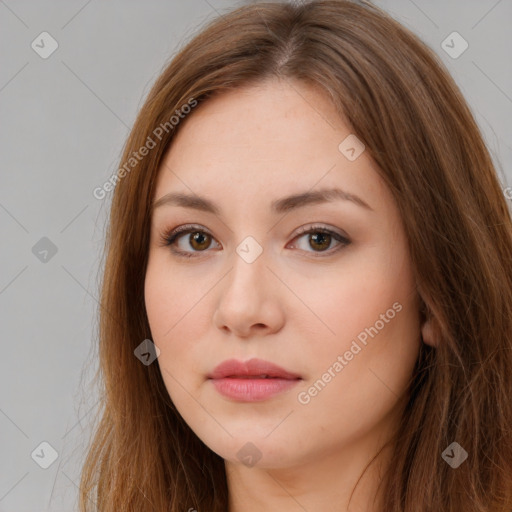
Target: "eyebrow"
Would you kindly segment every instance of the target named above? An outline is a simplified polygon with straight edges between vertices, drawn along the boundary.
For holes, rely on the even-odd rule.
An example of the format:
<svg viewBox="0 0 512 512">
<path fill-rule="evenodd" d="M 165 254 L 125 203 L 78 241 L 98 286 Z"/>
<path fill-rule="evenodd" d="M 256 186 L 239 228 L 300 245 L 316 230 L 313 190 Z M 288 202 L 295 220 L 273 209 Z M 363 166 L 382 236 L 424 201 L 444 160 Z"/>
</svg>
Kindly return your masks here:
<svg viewBox="0 0 512 512">
<path fill-rule="evenodd" d="M 275 200 L 271 204 L 271 211 L 276 214 L 281 214 L 310 205 L 331 202 L 337 200 L 349 201 L 367 210 L 374 211 L 365 201 L 356 195 L 337 188 L 331 188 L 314 191 L 308 191 L 291 195 Z M 219 216 L 221 212 L 219 207 L 215 203 L 208 199 L 194 194 L 190 195 L 182 193 L 168 193 L 153 203 L 151 208 L 154 210 L 164 205 L 169 205 L 195 209 L 214 214 Z"/>
</svg>

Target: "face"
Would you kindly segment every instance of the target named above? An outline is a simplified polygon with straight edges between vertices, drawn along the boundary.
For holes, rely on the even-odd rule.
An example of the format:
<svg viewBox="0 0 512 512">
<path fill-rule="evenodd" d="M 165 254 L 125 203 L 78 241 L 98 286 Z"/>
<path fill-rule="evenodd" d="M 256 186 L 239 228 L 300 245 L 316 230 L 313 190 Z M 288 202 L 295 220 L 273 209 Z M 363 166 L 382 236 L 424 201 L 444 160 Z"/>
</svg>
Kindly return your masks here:
<svg viewBox="0 0 512 512">
<path fill-rule="evenodd" d="M 162 164 L 157 182 L 145 287 L 145 301 L 153 341 L 161 352 L 157 359 L 168 393 L 187 424 L 208 447 L 231 463 L 277 468 L 311 462 L 314 458 L 380 439 L 399 414 L 398 397 L 406 390 L 418 353 L 420 340 L 418 302 L 403 226 L 393 197 L 378 174 L 375 162 L 350 139 L 345 140 L 351 133 L 322 92 L 298 81 L 292 85 L 274 80 L 214 97 L 200 106 L 184 122 Z M 224 377 L 214 371 L 218 365 L 231 358 L 243 363 L 255 358 L 281 367 L 281 371 L 265 366 L 226 366 Z M 338 189 L 346 193 L 319 198 L 282 201 L 287 196 Z M 218 210 L 211 212 L 204 203 L 172 200 L 168 193 L 203 197 Z"/>
</svg>

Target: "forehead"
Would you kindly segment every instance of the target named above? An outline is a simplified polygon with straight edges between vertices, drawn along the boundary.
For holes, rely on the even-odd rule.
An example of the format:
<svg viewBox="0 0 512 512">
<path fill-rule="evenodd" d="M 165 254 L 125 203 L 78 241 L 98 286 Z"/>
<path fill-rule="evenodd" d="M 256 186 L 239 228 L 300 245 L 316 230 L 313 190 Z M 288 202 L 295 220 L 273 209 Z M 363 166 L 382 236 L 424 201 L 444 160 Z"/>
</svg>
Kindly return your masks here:
<svg viewBox="0 0 512 512">
<path fill-rule="evenodd" d="M 265 197 L 268 202 L 273 198 L 317 188 L 338 187 L 369 199 L 382 191 L 382 184 L 376 172 L 373 160 L 363 152 L 356 160 L 350 161 L 340 152 L 339 144 L 352 134 L 350 128 L 343 122 L 325 93 L 305 83 L 272 80 L 255 85 L 232 90 L 211 98 L 201 104 L 184 120 L 162 162 L 157 185 L 156 198 L 160 197 L 171 190 L 200 195 L 244 201 L 252 197 Z"/>
<path fill-rule="evenodd" d="M 222 148 L 232 156 L 238 150 L 245 152 L 257 151 L 263 157 L 265 150 L 289 156 L 284 149 L 294 149 L 299 154 L 317 153 L 319 142 L 323 141 L 322 150 L 337 150 L 337 142 L 340 132 L 349 134 L 350 130 L 343 122 L 325 93 L 317 87 L 298 81 L 273 80 L 242 87 L 218 94 L 200 104 L 183 122 L 172 146 L 180 145 L 182 150 L 189 146 L 206 146 L 210 149 L 217 144 L 222 144 Z M 302 141 L 311 141 L 305 146 L 301 145 Z"/>
</svg>

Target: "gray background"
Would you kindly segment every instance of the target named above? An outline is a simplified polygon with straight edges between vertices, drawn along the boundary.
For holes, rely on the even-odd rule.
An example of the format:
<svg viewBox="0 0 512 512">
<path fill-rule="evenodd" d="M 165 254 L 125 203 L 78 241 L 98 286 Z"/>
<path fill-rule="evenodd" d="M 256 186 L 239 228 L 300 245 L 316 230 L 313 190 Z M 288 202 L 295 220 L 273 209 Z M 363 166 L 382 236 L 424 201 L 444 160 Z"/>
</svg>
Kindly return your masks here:
<svg viewBox="0 0 512 512">
<path fill-rule="evenodd" d="M 0 512 L 76 511 L 76 486 L 97 398 L 89 383 L 96 367 L 97 302 L 105 221 L 111 195 L 97 201 L 91 193 L 116 171 L 126 136 L 153 81 L 183 41 L 189 39 L 205 21 L 242 2 L 205 0 L 171 1 L 28 1 L 0 0 L 0 33 L 2 56 L 0 71 L 1 161 L 0 211 L 1 243 L 0 300 L 2 347 L 0 365 Z M 512 45 L 512 2 L 508 0 L 450 1 L 376 0 L 378 4 L 413 31 L 441 56 L 470 104 L 492 154 L 504 189 L 512 184 L 512 70 L 510 52 Z M 44 60 L 30 46 L 43 30 L 49 32 L 59 45 L 53 54 Z M 58 452 L 58 457 L 48 469 L 42 469 L 30 455 L 45 440 Z M 455 30 L 469 43 L 469 48 L 455 60 L 440 45 Z M 58 250 L 45 256 L 37 242 L 46 236 Z M 50 454 L 44 447 L 36 450 L 41 461 Z"/>
</svg>

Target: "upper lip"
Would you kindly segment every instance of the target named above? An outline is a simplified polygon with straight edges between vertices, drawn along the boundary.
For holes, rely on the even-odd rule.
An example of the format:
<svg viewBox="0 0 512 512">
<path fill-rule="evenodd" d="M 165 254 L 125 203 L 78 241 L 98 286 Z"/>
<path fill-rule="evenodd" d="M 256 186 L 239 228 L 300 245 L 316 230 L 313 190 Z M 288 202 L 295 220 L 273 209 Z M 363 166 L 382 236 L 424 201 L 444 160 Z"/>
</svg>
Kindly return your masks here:
<svg viewBox="0 0 512 512">
<path fill-rule="evenodd" d="M 254 358 L 244 362 L 234 359 L 227 360 L 218 365 L 208 376 L 209 379 L 217 379 L 229 377 L 242 377 L 253 376 L 255 377 L 263 375 L 270 377 L 280 378 L 290 380 L 301 379 L 299 375 L 289 372 L 282 368 L 270 362 L 260 359 Z"/>
</svg>

